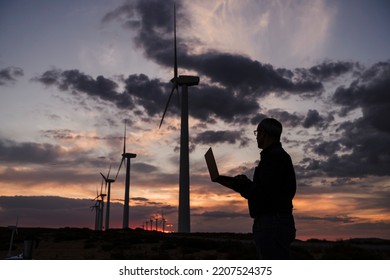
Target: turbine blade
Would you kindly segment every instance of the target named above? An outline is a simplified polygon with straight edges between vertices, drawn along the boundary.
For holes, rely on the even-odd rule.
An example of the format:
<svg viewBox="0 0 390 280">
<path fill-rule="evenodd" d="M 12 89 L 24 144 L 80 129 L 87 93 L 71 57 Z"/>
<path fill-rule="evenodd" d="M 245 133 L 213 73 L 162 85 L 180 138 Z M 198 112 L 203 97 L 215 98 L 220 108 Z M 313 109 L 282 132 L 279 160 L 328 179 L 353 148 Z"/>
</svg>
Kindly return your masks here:
<svg viewBox="0 0 390 280">
<path fill-rule="evenodd" d="M 99 197 L 98 188 L 98 186 L 96 186 L 96 197 L 93 199 L 95 200 Z M 103 181 L 102 179 L 102 183 L 103 185 Z"/>
<path fill-rule="evenodd" d="M 109 179 L 109 177 L 111 169 L 111 163 L 109 169 L 107 176 L 107 179 Z"/>
<path fill-rule="evenodd" d="M 120 164 L 116 175 L 115 180 L 116 181 L 120 170 L 122 166 L 123 162 L 125 158 L 123 156 Z"/>
<path fill-rule="evenodd" d="M 126 152 L 126 124 L 127 120 L 125 118 L 125 122 L 124 135 L 124 139 L 123 154 L 127 153 Z"/>
<path fill-rule="evenodd" d="M 177 48 L 176 31 L 176 6 L 174 2 L 174 77 L 176 84 L 177 82 L 178 74 L 177 57 Z"/>
<path fill-rule="evenodd" d="M 161 128 L 162 124 L 166 114 L 170 101 L 174 91 L 176 88 L 176 81 L 174 81 L 175 84 L 173 86 L 167 102 L 162 118 L 160 122 L 159 128 Z"/>
<path fill-rule="evenodd" d="M 100 172 L 101 175 L 106 182 L 108 177 L 107 178 Z"/>
<path fill-rule="evenodd" d="M 103 184 L 103 179 L 102 179 L 100 192 L 100 196 L 102 194 Z"/>
</svg>

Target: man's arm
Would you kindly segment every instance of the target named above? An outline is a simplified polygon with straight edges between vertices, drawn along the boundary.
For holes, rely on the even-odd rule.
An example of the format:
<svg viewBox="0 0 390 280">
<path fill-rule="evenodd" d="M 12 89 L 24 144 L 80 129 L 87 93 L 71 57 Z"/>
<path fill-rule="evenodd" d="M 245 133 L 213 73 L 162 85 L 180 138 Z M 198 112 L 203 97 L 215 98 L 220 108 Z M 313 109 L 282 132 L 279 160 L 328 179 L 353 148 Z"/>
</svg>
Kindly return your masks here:
<svg viewBox="0 0 390 280">
<path fill-rule="evenodd" d="M 224 176 L 219 176 L 216 180 L 216 182 L 237 192 L 241 193 L 243 190 L 244 189 L 248 187 L 252 184 L 252 181 L 248 179 L 245 175 L 239 175 L 234 177 Z"/>
</svg>

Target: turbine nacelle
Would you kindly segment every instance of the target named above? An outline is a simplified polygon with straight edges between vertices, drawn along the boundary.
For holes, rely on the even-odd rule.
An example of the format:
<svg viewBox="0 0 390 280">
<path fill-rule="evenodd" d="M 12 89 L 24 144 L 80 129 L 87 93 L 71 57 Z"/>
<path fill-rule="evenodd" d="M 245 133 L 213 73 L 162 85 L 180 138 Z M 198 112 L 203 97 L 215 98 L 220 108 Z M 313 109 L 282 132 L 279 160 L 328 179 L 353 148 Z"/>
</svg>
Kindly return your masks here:
<svg viewBox="0 0 390 280">
<path fill-rule="evenodd" d="M 106 176 L 105 176 L 101 173 L 100 173 L 106 183 L 114 183 L 115 181 L 115 179 L 111 179 L 107 177 L 109 177 L 109 172 L 106 178 Z"/>
<path fill-rule="evenodd" d="M 175 84 L 182 85 L 192 86 L 197 85 L 199 84 L 200 78 L 196 76 L 183 75 L 179 75 L 176 79 L 175 77 L 171 79 L 171 82 Z"/>
<path fill-rule="evenodd" d="M 133 153 L 123 153 L 122 156 L 124 158 L 136 158 L 137 155 Z"/>
</svg>

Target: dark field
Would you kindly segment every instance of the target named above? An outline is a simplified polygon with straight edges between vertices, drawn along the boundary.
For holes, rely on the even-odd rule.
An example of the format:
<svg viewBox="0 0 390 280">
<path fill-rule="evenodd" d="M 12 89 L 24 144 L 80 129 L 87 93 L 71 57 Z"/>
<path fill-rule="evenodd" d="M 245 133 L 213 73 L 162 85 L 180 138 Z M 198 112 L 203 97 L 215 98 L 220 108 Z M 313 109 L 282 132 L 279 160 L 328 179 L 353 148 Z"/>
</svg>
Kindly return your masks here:
<svg viewBox="0 0 390 280">
<path fill-rule="evenodd" d="M 34 240 L 32 259 L 51 260 L 107 260 L 112 259 L 116 260 L 131 259 L 182 259 L 231 260 L 256 259 L 256 254 L 251 234 L 223 233 L 192 233 L 188 234 L 172 233 L 165 233 L 135 229 L 124 230 L 116 229 L 100 232 L 94 231 L 89 229 L 75 228 L 50 229 L 46 228 L 18 228 L 18 234 L 14 237 L 13 255 L 18 255 L 23 252 L 24 240 Z M 299 260 L 324 259 L 333 260 L 351 260 L 390 259 L 390 240 L 368 238 L 366 239 L 354 239 L 338 241 L 330 241 L 313 239 L 306 241 L 296 240 L 292 246 L 292 258 Z M 0 259 L 6 258 L 11 236 L 11 230 L 7 228 L 0 228 Z"/>
</svg>

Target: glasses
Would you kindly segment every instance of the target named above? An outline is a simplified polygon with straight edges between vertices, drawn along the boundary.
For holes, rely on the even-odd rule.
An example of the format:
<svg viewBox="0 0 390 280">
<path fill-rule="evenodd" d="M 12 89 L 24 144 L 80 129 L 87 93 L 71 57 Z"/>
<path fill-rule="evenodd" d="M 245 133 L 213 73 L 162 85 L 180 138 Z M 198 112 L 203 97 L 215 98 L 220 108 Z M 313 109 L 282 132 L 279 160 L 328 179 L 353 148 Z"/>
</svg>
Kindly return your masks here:
<svg viewBox="0 0 390 280">
<path fill-rule="evenodd" d="M 254 130 L 253 132 L 256 137 L 259 135 L 260 136 L 261 136 L 265 133 L 264 132 L 263 130 L 258 131 L 260 130 Z"/>
</svg>

